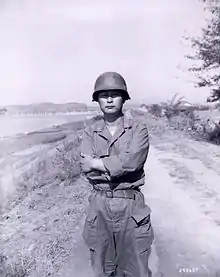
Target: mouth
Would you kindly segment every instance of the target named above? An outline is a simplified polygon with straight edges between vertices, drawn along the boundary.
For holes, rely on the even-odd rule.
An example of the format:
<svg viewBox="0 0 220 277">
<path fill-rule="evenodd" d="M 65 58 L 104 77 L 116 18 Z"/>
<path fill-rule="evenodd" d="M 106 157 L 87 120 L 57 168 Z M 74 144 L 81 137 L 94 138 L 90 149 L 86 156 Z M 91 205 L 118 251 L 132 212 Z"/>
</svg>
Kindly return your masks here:
<svg viewBox="0 0 220 277">
<path fill-rule="evenodd" d="M 116 106 L 106 106 L 107 109 L 112 109 Z"/>
</svg>

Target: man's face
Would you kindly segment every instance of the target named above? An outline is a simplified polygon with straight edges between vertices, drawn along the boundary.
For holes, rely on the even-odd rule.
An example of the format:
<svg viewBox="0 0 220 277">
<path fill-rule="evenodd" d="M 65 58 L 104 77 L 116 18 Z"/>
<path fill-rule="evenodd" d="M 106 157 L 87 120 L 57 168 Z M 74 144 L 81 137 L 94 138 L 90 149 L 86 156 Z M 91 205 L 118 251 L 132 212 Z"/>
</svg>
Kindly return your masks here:
<svg viewBox="0 0 220 277">
<path fill-rule="evenodd" d="M 123 105 L 124 102 L 123 99 L 122 95 L 120 91 L 112 90 L 108 91 L 104 91 L 99 94 L 98 101 L 100 108 L 104 114 L 117 114 L 121 112 Z"/>
</svg>

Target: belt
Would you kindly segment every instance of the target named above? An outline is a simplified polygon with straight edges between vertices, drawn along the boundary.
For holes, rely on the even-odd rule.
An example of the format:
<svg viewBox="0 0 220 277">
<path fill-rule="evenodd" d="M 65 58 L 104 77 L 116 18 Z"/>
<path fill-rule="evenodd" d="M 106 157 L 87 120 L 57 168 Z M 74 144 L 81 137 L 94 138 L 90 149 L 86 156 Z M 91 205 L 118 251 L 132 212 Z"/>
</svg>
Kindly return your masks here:
<svg viewBox="0 0 220 277">
<path fill-rule="evenodd" d="M 104 195 L 108 198 L 126 198 L 135 200 L 135 196 L 138 190 L 139 191 L 141 190 L 137 189 L 129 189 L 113 190 L 101 190 L 93 189 L 97 192 L 99 193 L 106 194 Z"/>
</svg>

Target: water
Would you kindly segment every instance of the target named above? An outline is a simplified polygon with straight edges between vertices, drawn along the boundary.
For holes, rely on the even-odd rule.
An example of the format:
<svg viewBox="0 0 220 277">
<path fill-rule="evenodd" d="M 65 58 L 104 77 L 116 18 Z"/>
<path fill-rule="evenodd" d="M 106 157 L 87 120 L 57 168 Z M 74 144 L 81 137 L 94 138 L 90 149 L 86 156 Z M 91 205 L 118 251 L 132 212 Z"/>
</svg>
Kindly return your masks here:
<svg viewBox="0 0 220 277">
<path fill-rule="evenodd" d="M 59 125 L 70 122 L 81 120 L 83 120 L 90 116 L 94 115 L 91 113 L 76 112 L 74 115 L 59 115 L 53 116 L 55 115 L 47 116 L 48 115 L 42 116 L 15 116 L 17 117 L 11 116 L 0 116 L 0 138 L 7 137 L 19 134 L 23 134 L 23 133 L 35 131 L 46 128 L 51 127 L 54 125 Z"/>
</svg>

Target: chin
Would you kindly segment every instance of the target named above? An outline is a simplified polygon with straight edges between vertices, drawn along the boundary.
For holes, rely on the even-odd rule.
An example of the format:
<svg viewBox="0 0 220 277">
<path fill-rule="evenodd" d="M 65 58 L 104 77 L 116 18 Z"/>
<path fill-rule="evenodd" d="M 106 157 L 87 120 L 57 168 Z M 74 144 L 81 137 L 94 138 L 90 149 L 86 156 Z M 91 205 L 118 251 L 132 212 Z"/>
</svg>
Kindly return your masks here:
<svg viewBox="0 0 220 277">
<path fill-rule="evenodd" d="M 104 114 L 109 115 L 117 115 L 121 112 L 119 111 L 112 110 L 108 110 L 104 112 Z"/>
<path fill-rule="evenodd" d="M 115 110 L 105 110 L 104 113 L 107 114 L 117 114 L 119 112 Z"/>
</svg>

